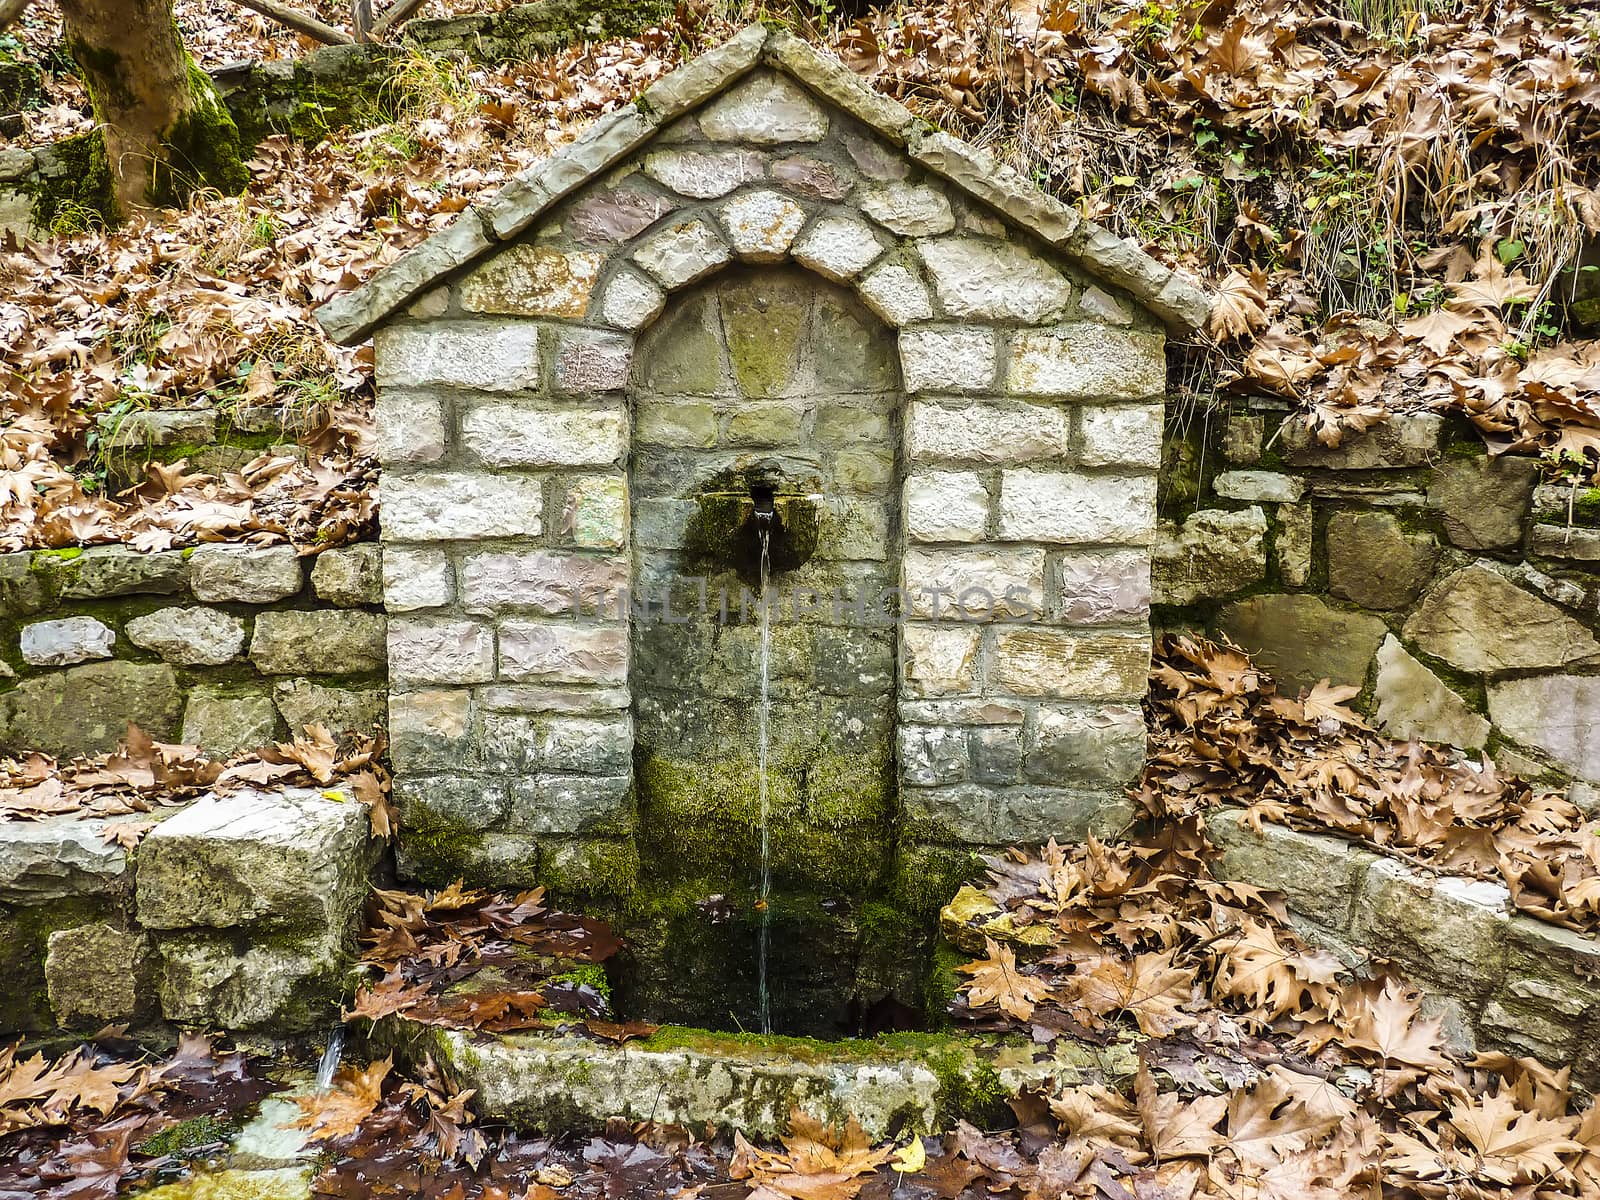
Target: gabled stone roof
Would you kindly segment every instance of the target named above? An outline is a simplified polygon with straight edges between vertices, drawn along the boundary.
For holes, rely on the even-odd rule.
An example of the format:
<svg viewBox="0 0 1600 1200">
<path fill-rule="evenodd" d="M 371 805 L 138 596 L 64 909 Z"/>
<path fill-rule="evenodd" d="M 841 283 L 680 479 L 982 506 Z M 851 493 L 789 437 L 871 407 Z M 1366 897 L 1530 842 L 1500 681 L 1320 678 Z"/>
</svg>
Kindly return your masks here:
<svg viewBox="0 0 1600 1200">
<path fill-rule="evenodd" d="M 1182 337 L 1199 328 L 1207 318 L 1212 299 L 1203 289 L 1041 190 L 989 154 L 943 132 L 869 87 L 843 64 L 789 33 L 755 24 L 653 84 L 636 101 L 597 120 L 574 142 L 515 176 L 491 198 L 468 207 L 451 223 L 352 291 L 327 302 L 315 312 L 328 333 L 343 345 L 362 341 L 387 318 L 444 277 L 517 238 L 546 210 L 642 146 L 668 122 L 698 108 L 764 63 L 870 127 L 914 161 L 1053 248 L 1094 277 L 1121 288 Z"/>
</svg>

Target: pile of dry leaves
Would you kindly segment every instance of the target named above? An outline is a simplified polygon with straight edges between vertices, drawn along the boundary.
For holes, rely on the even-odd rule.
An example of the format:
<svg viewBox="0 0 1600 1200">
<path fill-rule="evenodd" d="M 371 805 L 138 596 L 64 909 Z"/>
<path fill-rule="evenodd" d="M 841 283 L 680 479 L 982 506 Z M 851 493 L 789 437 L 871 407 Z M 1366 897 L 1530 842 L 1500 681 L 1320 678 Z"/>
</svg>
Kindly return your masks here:
<svg viewBox="0 0 1600 1200">
<path fill-rule="evenodd" d="M 0 1196 L 69 1200 L 111 1200 L 125 1186 L 181 1166 L 184 1158 L 222 1148 L 225 1120 L 278 1089 L 241 1052 L 220 1052 L 205 1035 L 183 1033 L 175 1051 L 162 1061 L 150 1061 L 115 1028 L 97 1035 L 95 1041 L 48 1061 L 43 1054 L 21 1055 L 16 1045 L 0 1050 Z M 190 1138 L 174 1140 L 160 1135 L 187 1122 Z"/>
<path fill-rule="evenodd" d="M 1600 838 L 1578 809 L 1560 793 L 1537 790 L 1515 776 L 1500 773 L 1487 755 L 1479 763 L 1448 747 L 1395 740 L 1376 733 L 1344 705 L 1359 689 L 1323 682 L 1299 699 L 1279 696 L 1274 681 L 1235 647 L 1170 633 L 1159 640 L 1146 708 L 1152 746 L 1140 787 L 1140 802 L 1152 818 L 1177 818 L 1223 803 L 1244 805 L 1250 822 L 1270 821 L 1338 832 L 1394 855 L 1454 874 L 1504 880 L 1516 905 L 1537 917 L 1586 931 L 1600 931 Z"/>
<path fill-rule="evenodd" d="M 1037 1158 L 1035 1194 L 1121 1197 L 1591 1196 L 1600 1188 L 1600 1107 L 1578 1107 L 1562 1071 L 1492 1053 L 1465 1062 L 1445 1051 L 1441 1016 L 1423 1017 L 1420 995 L 1396 977 L 1350 979 L 1331 955 L 1306 948 L 1289 929 L 1278 896 L 1208 878 L 1199 860 L 1204 844 L 1196 821 L 1169 823 L 1159 845 L 1049 845 L 1037 854 L 1015 851 L 993 860 L 986 889 L 966 888 L 944 915 L 945 933 L 984 957 L 967 965 L 957 1014 L 978 1028 L 1026 1031 L 1041 1046 L 1058 1039 L 1138 1043 L 1132 1079 L 1108 1079 L 1026 1097 L 1014 1104 L 1025 1133 L 1052 1144 Z"/>
<path fill-rule="evenodd" d="M 1211 322 L 1222 385 L 1234 392 L 1263 392 L 1303 402 L 1324 441 L 1383 420 L 1387 411 L 1421 406 L 1465 412 L 1496 450 L 1562 453 L 1580 474 L 1600 466 L 1600 351 L 1593 340 L 1568 340 L 1559 303 L 1572 294 L 1579 254 L 1600 228 L 1600 29 L 1587 7 L 1466 0 L 1453 4 L 1299 0 L 1104 0 L 938 0 L 880 10 L 843 27 L 832 40 L 848 62 L 886 92 L 990 145 L 1096 218 L 1209 279 L 1221 297 Z"/>
<path fill-rule="evenodd" d="M 102 828 L 105 839 L 132 849 L 156 822 L 138 818 L 167 807 L 188 803 L 203 794 L 257 786 L 320 786 L 329 798 L 353 799 L 367 807 L 374 836 L 387 839 L 392 833 L 389 772 L 380 760 L 387 743 L 381 734 L 354 737 L 342 747 L 323 725 L 308 725 L 301 736 L 221 761 L 204 756 L 198 747 L 155 742 L 132 723 L 115 752 L 62 762 L 36 751 L 18 759 L 0 758 L 0 821 L 37 820 L 56 815 L 129 818 L 109 822 Z"/>
<path fill-rule="evenodd" d="M 459 880 L 446 889 L 427 893 L 375 890 L 376 910 L 363 937 L 362 962 L 382 974 L 376 982 L 362 986 L 344 1019 L 377 1021 L 397 1013 L 417 1023 L 500 1032 L 571 1029 L 616 1042 L 649 1035 L 655 1028 L 638 1022 L 612 1023 L 603 965 L 622 945 L 604 921 L 546 908 L 543 887 L 509 897 L 481 890 L 465 890 Z"/>
</svg>

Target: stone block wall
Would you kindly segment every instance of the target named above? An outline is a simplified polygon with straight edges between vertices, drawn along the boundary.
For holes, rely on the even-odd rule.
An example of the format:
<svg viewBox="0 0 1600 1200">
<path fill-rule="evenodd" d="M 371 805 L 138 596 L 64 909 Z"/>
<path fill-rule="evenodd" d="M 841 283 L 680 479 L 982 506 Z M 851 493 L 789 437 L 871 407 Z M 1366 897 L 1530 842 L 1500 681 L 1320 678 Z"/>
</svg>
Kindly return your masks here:
<svg viewBox="0 0 1600 1200">
<path fill-rule="evenodd" d="M 1262 403 L 1220 417 L 1203 433 L 1168 437 L 1163 520 L 1155 543 L 1154 592 L 1159 624 L 1221 630 L 1257 656 L 1291 692 L 1325 678 L 1363 688 L 1356 704 L 1387 732 L 1487 750 L 1501 767 L 1552 782 L 1575 781 L 1573 796 L 1585 808 L 1595 807 L 1600 783 L 1600 493 L 1542 481 L 1536 461 L 1517 456 L 1488 457 L 1479 434 L 1435 414 L 1402 415 L 1329 449 L 1313 441 L 1299 417 Z"/>
<path fill-rule="evenodd" d="M 900 502 L 882 532 L 889 577 L 904 591 L 905 618 L 894 647 L 900 799 L 913 840 L 971 845 L 1075 834 L 1127 811 L 1120 791 L 1143 757 L 1139 706 L 1149 662 L 1147 549 L 1152 535 L 1165 371 L 1161 323 L 1112 284 L 1100 284 L 1025 232 L 1037 213 L 980 204 L 820 96 L 838 96 L 840 84 L 759 68 L 696 114 L 670 120 L 694 74 L 675 76 L 465 217 L 375 281 L 339 321 L 434 285 L 376 331 L 393 746 L 402 814 L 401 866 L 414 871 L 569 883 L 613 871 L 632 843 L 626 784 L 636 746 L 627 620 L 596 621 L 577 612 L 572 590 L 602 589 L 638 558 L 642 529 L 629 529 L 630 496 L 657 459 L 650 444 L 727 449 L 722 467 L 754 466 L 762 456 L 760 422 L 783 416 L 758 396 L 734 414 L 696 400 L 648 411 L 637 397 L 636 339 L 678 292 L 737 264 L 793 264 L 854 291 L 895 351 L 905 397 L 898 420 L 839 456 L 867 487 L 889 486 Z M 680 468 L 647 485 L 653 513 L 675 500 L 681 519 L 709 480 Z M 755 52 L 736 41 L 716 54 Z"/>
<path fill-rule="evenodd" d="M 336 548 L 308 560 L 287 546 L 215 545 L 147 554 L 122 546 L 0 554 L 0 753 L 39 749 L 63 757 L 111 750 L 133 721 L 158 741 L 181 741 L 221 755 L 256 748 L 317 721 L 335 731 L 370 731 L 385 721 L 386 646 L 379 551 L 375 543 Z"/>
<path fill-rule="evenodd" d="M 1212 871 L 1220 878 L 1245 880 L 1284 893 L 1295 928 L 1312 942 L 1333 949 L 1349 967 L 1361 969 L 1384 957 L 1431 995 L 1434 1012 L 1444 1013 L 1446 1041 L 1458 1052 L 1495 1048 L 1573 1068 L 1573 1082 L 1586 1089 L 1600 1088 L 1600 1047 L 1585 1033 L 1600 1016 L 1600 940 L 1516 913 L 1503 883 L 1427 875 L 1337 837 L 1266 824 L 1261 835 L 1240 823 L 1238 811 L 1221 809 L 1208 817 L 1208 832 L 1223 850 Z"/>
</svg>

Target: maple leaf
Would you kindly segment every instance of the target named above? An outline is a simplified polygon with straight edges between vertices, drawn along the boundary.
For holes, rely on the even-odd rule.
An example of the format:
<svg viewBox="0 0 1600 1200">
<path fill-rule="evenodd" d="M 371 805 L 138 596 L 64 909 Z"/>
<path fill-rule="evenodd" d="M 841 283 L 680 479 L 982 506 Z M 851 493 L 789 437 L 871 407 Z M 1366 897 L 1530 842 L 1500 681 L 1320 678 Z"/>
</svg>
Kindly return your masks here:
<svg viewBox="0 0 1600 1200">
<path fill-rule="evenodd" d="M 1192 1157 L 1206 1157 L 1225 1144 L 1227 1138 L 1215 1128 L 1227 1113 L 1227 1096 L 1203 1096 L 1187 1103 L 1176 1095 L 1159 1093 L 1148 1069 L 1141 1058 L 1135 1077 L 1136 1107 L 1148 1142 L 1157 1160 Z"/>
<path fill-rule="evenodd" d="M 981 1008 L 995 1003 L 1007 1015 L 1025 1020 L 1031 1016 L 1035 1005 L 1050 994 L 1049 982 L 1021 974 L 1016 964 L 1014 950 L 985 936 L 986 958 L 959 966 L 958 971 L 973 977 L 965 986 L 969 1005 Z"/>
<path fill-rule="evenodd" d="M 1473 317 L 1446 309 L 1440 308 L 1403 322 L 1399 327 L 1402 334 L 1408 338 L 1420 342 L 1437 355 L 1445 355 L 1457 337 L 1477 324 Z"/>
<path fill-rule="evenodd" d="M 1420 1016 L 1421 999 L 1406 990 L 1399 981 L 1389 977 L 1382 982 L 1382 990 L 1374 995 L 1371 988 L 1347 991 L 1341 999 L 1338 1023 L 1347 1045 L 1372 1051 L 1385 1061 L 1423 1069 L 1448 1070 L 1450 1065 L 1440 1052 L 1443 1017 L 1424 1018 Z"/>
<path fill-rule="evenodd" d="M 284 1127 L 308 1131 L 312 1139 L 319 1141 L 352 1136 L 380 1103 L 383 1084 L 392 1068 L 392 1056 L 370 1063 L 365 1069 L 348 1067 L 340 1071 L 333 1084 L 327 1091 L 292 1097 L 302 1114 Z"/>
<path fill-rule="evenodd" d="M 1521 1109 L 1503 1086 L 1490 1095 L 1451 1105 L 1447 1121 L 1476 1152 L 1471 1174 L 1493 1183 L 1537 1182 L 1564 1170 L 1562 1156 L 1584 1151 L 1584 1146 L 1572 1137 L 1578 1125 L 1576 1118 L 1547 1118 Z"/>
<path fill-rule="evenodd" d="M 1196 980 L 1195 969 L 1175 966 L 1173 951 L 1139 954 L 1129 961 L 1104 960 L 1084 977 L 1079 985 L 1082 1002 L 1095 1016 L 1122 1010 L 1133 1015 L 1141 1031 L 1150 1036 L 1165 1036 L 1194 1024 L 1194 1016 L 1179 1011 L 1179 1006 L 1193 1000 Z"/>
<path fill-rule="evenodd" d="M 1245 273 L 1234 269 L 1213 288 L 1216 294 L 1208 321 L 1208 330 L 1220 341 L 1243 337 L 1267 324 L 1266 301 L 1266 273 L 1258 270 Z"/>
</svg>

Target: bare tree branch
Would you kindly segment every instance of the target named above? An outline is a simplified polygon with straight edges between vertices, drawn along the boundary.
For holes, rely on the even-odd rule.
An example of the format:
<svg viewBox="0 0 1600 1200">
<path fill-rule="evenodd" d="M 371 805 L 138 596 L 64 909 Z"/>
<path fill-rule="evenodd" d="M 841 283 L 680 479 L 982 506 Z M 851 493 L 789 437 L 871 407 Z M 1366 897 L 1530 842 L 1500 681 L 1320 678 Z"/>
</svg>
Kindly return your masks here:
<svg viewBox="0 0 1600 1200">
<path fill-rule="evenodd" d="M 282 24 L 328 45 L 351 44 L 354 40 L 349 34 L 326 24 L 312 16 L 275 0 L 234 0 L 234 2 L 264 15 Z"/>
<path fill-rule="evenodd" d="M 427 0 L 398 0 L 374 22 L 371 32 L 374 38 L 381 38 L 393 27 L 404 21 L 424 4 Z"/>
<path fill-rule="evenodd" d="M 19 18 L 32 0 L 0 0 L 0 29 L 3 29 Z"/>
<path fill-rule="evenodd" d="M 352 27 L 357 42 L 366 42 L 372 40 L 372 27 L 373 23 L 372 0 L 353 0 L 352 9 Z"/>
</svg>

